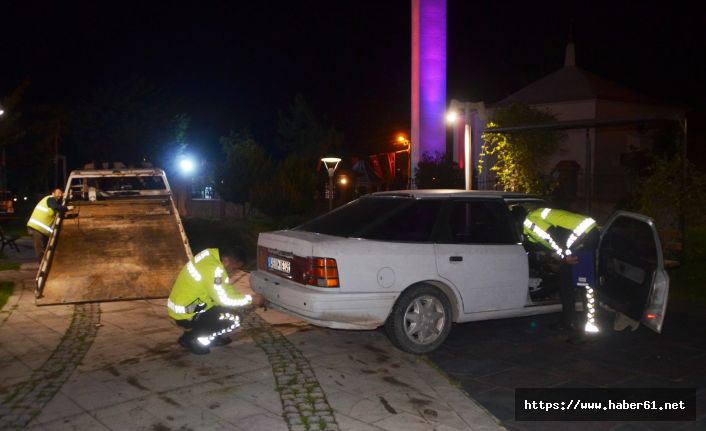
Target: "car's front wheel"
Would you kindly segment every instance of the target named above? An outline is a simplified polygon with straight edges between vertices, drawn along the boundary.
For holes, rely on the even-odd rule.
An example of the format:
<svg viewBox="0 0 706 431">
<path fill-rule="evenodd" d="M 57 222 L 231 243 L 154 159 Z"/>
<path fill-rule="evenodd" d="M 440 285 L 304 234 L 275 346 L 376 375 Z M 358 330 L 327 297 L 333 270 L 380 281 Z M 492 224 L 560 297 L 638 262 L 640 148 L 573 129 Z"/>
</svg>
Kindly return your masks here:
<svg viewBox="0 0 706 431">
<path fill-rule="evenodd" d="M 421 354 L 433 351 L 445 341 L 451 329 L 451 307 L 448 299 L 443 292 L 431 286 L 425 285 L 419 285 L 408 289 L 401 294 L 388 318 L 385 326 L 388 336 L 395 345 L 401 349 L 410 353 Z"/>
</svg>

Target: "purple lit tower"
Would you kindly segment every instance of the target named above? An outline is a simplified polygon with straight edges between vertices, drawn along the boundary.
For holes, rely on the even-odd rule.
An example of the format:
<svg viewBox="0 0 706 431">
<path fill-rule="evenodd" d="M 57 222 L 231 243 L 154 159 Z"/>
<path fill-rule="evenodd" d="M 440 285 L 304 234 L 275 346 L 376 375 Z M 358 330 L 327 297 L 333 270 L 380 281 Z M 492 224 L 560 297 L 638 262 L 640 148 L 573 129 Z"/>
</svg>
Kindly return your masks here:
<svg viewBox="0 0 706 431">
<path fill-rule="evenodd" d="M 446 108 L 446 0 L 412 0 L 412 90 L 412 137 L 412 165 L 414 169 L 423 153 L 446 152 L 445 140 L 446 134 L 444 120 L 444 115 Z"/>
</svg>

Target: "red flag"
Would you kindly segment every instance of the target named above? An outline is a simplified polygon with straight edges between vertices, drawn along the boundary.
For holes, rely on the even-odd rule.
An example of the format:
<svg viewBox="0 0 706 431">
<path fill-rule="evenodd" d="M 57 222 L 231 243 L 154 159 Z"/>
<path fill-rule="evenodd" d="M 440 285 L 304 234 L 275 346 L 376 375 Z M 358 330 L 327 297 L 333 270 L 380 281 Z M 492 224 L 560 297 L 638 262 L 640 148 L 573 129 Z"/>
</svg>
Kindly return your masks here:
<svg viewBox="0 0 706 431">
<path fill-rule="evenodd" d="M 390 177 L 389 176 L 389 181 L 394 181 L 396 174 L 395 165 L 396 153 L 394 152 L 388 152 L 387 155 Z"/>
</svg>

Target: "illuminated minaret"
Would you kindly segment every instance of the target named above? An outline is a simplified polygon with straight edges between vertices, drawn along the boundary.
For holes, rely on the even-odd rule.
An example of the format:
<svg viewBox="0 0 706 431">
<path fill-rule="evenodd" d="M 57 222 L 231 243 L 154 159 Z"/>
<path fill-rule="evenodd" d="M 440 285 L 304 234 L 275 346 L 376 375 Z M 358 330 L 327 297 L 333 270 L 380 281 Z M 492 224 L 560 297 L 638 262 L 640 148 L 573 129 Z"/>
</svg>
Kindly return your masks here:
<svg viewBox="0 0 706 431">
<path fill-rule="evenodd" d="M 412 60 L 411 65 L 412 123 L 412 166 L 414 170 L 423 153 L 446 152 L 444 115 L 446 107 L 446 0 L 412 0 Z"/>
</svg>

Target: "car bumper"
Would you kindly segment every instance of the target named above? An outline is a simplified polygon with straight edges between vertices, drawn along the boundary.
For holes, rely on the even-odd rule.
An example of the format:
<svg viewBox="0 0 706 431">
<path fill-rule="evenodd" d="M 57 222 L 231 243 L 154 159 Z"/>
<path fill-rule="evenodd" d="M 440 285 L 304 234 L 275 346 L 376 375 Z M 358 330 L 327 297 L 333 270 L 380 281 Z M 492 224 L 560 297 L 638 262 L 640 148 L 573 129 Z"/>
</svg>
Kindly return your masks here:
<svg viewBox="0 0 706 431">
<path fill-rule="evenodd" d="M 254 291 L 262 295 L 273 307 L 318 326 L 340 329 L 357 329 L 361 330 L 374 329 L 384 324 L 398 295 L 397 293 L 349 293 L 341 292 L 339 288 L 330 289 L 306 287 L 283 278 L 261 271 L 253 271 L 250 277 L 251 286 Z"/>
</svg>

